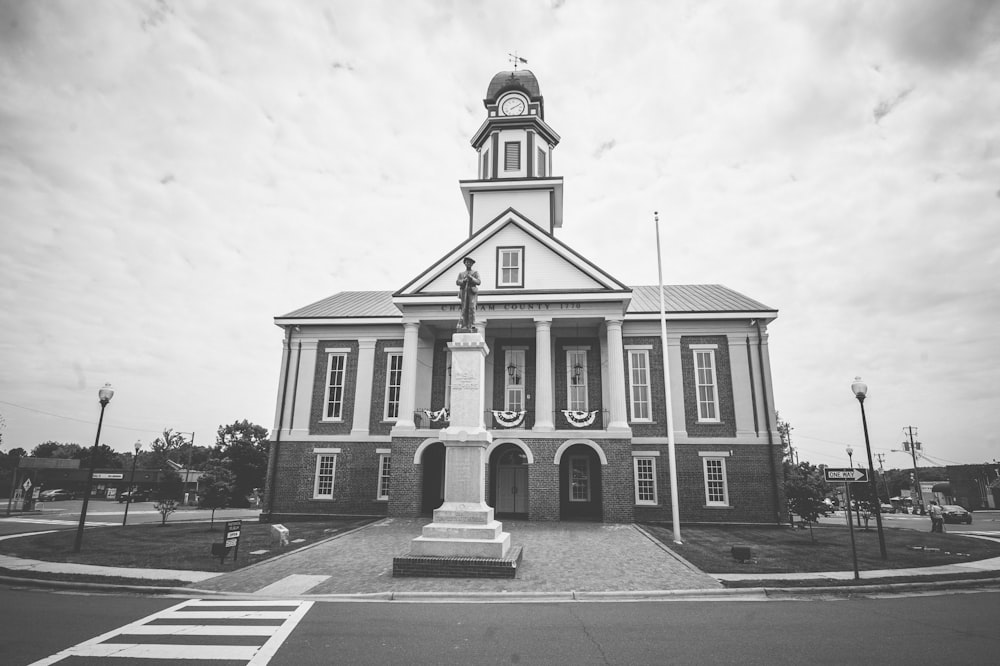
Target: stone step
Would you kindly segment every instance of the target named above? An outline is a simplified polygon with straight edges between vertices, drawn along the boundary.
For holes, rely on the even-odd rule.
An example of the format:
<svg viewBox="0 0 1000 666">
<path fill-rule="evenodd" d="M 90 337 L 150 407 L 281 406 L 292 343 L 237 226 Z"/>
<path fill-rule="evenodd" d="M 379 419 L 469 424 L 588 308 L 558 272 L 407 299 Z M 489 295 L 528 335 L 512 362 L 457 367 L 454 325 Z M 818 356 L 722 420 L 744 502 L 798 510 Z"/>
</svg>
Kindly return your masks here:
<svg viewBox="0 0 1000 666">
<path fill-rule="evenodd" d="M 509 533 L 500 533 L 495 539 L 456 539 L 436 538 L 421 536 L 414 539 L 411 543 L 411 555 L 418 556 L 463 557 L 503 558 L 509 550 L 511 537 Z"/>
<path fill-rule="evenodd" d="M 495 540 L 502 534 L 502 523 L 494 520 L 490 523 L 483 525 L 431 523 L 423 527 L 422 535 L 429 538 L 479 540 Z"/>
</svg>

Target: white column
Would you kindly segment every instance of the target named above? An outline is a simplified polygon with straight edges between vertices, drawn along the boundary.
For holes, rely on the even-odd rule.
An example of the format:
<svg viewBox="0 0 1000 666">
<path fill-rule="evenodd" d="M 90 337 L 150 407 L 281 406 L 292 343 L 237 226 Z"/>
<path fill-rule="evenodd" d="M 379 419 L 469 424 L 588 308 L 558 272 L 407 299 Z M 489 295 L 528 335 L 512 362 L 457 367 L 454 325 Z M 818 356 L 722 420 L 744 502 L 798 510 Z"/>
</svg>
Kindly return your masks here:
<svg viewBox="0 0 1000 666">
<path fill-rule="evenodd" d="M 536 333 L 535 358 L 536 382 L 535 387 L 535 417 L 533 429 L 539 431 L 554 431 L 553 412 L 553 390 L 551 344 L 551 318 L 535 318 Z"/>
<path fill-rule="evenodd" d="M 311 397 L 314 387 L 316 366 L 318 361 L 318 340 L 302 340 L 300 349 L 299 344 L 294 345 L 291 371 L 293 379 L 290 388 L 291 392 L 288 397 L 290 416 L 284 427 L 292 431 L 282 439 L 289 439 L 308 436 L 312 405 Z M 319 391 L 323 391 L 322 384 L 314 388 Z M 326 357 L 321 360 L 325 369 Z"/>
<path fill-rule="evenodd" d="M 608 346 L 608 359 L 610 406 L 609 404 L 610 419 L 607 430 L 629 430 L 626 405 L 625 369 L 623 352 L 622 319 L 606 319 L 606 327 Z"/>
<path fill-rule="evenodd" d="M 354 400 L 352 436 L 367 436 L 369 432 L 371 405 L 371 395 L 374 378 L 376 340 L 372 338 L 358 339 L 359 352 Z"/>
<path fill-rule="evenodd" d="M 401 383 L 399 416 L 393 431 L 406 430 L 415 430 L 414 415 L 416 390 L 418 345 L 419 321 L 404 321 L 403 363 Z"/>
</svg>

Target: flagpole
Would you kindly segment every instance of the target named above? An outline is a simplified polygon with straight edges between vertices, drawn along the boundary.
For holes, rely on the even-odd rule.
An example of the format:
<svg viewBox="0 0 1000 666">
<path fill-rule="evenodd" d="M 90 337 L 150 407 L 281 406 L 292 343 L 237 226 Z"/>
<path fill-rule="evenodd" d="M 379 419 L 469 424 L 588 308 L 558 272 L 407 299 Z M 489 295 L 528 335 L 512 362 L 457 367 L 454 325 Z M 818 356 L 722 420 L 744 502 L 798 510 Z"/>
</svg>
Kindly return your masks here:
<svg viewBox="0 0 1000 666">
<path fill-rule="evenodd" d="M 673 540 L 675 544 L 682 544 L 680 528 L 678 481 L 676 467 L 676 450 L 674 432 L 674 422 L 670 378 L 669 351 L 666 324 L 662 267 L 658 212 L 654 212 L 658 266 L 661 337 L 661 343 L 663 359 L 663 375 L 665 392 L 668 450 L 668 461 L 670 481 Z"/>
</svg>

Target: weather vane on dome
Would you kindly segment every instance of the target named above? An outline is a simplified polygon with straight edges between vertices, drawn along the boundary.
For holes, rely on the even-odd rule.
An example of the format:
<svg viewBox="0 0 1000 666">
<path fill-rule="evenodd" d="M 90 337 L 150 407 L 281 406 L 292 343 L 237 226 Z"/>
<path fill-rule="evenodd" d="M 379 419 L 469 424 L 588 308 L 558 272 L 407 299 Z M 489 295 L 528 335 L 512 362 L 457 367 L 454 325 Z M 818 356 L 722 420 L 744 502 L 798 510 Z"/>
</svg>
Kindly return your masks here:
<svg viewBox="0 0 1000 666">
<path fill-rule="evenodd" d="M 518 62 L 519 63 L 527 64 L 529 62 L 523 58 L 518 56 L 516 50 L 512 54 L 510 53 L 508 54 L 509 58 L 513 64 L 514 68 L 514 71 L 517 71 Z"/>
</svg>

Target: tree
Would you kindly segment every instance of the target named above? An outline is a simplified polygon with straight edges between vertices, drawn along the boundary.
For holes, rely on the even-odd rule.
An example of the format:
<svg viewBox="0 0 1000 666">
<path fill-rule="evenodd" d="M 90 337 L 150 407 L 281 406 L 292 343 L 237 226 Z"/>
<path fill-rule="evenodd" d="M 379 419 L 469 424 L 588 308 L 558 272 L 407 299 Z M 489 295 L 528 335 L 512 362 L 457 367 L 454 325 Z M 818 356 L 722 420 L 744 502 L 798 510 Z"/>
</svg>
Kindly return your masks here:
<svg viewBox="0 0 1000 666">
<path fill-rule="evenodd" d="M 113 468 L 120 469 L 124 467 L 123 456 L 105 444 L 100 444 L 97 448 L 94 467 L 101 468 Z M 77 447 L 80 448 L 73 457 L 81 460 L 81 467 L 86 468 L 90 468 L 90 460 L 93 449 L 90 447 Z"/>
<path fill-rule="evenodd" d="M 812 530 L 812 524 L 818 522 L 818 517 L 828 515 L 829 508 L 825 501 L 829 488 L 822 468 L 812 465 L 805 460 L 794 466 L 786 460 L 784 464 L 785 470 L 784 490 L 790 511 L 809 525 L 811 538 L 815 543 L 815 537 Z"/>
<path fill-rule="evenodd" d="M 165 428 L 162 434 L 155 439 L 151 444 L 148 456 L 144 456 L 144 460 L 147 464 L 156 469 L 163 469 L 169 467 L 168 460 L 172 460 L 179 463 L 181 461 L 174 459 L 182 457 L 179 454 L 186 442 L 183 434 L 175 432 L 168 428 Z"/>
<path fill-rule="evenodd" d="M 232 498 L 234 483 L 233 474 L 224 466 L 217 462 L 210 465 L 202 475 L 200 482 L 200 489 L 198 495 L 200 507 L 212 509 L 210 531 L 214 529 L 214 514 L 216 509 L 228 506 Z"/>
<path fill-rule="evenodd" d="M 0 452 L 0 489 L 6 489 L 10 487 L 17 467 L 18 467 L 20 458 L 26 456 L 26 451 L 21 448 L 15 448 L 6 453 Z"/>
<path fill-rule="evenodd" d="M 31 457 L 48 458 L 73 459 L 79 459 L 82 448 L 80 445 L 73 443 L 63 443 L 52 441 L 47 441 L 34 447 L 31 453 Z"/>
<path fill-rule="evenodd" d="M 227 467 L 234 477 L 232 502 L 232 506 L 248 506 L 247 497 L 256 488 L 263 487 L 266 475 L 269 441 L 269 432 L 267 428 L 252 423 L 245 419 L 226 426 L 220 426 L 217 433 L 217 444 L 213 453 L 213 457 Z"/>
<path fill-rule="evenodd" d="M 793 464 L 797 463 L 796 462 L 791 444 L 791 439 L 790 432 L 794 429 L 788 422 L 781 419 L 779 412 L 775 411 L 776 421 L 776 428 L 779 434 L 783 449 L 783 453 L 784 459 Z"/>
<path fill-rule="evenodd" d="M 161 499 L 154 504 L 154 508 L 160 513 L 162 518 L 161 522 L 161 526 L 165 526 L 166 521 L 168 516 L 176 510 L 177 501 L 173 499 Z"/>
</svg>

